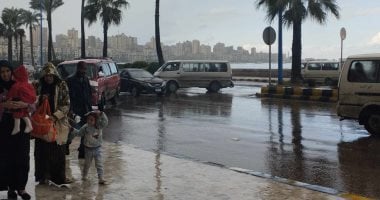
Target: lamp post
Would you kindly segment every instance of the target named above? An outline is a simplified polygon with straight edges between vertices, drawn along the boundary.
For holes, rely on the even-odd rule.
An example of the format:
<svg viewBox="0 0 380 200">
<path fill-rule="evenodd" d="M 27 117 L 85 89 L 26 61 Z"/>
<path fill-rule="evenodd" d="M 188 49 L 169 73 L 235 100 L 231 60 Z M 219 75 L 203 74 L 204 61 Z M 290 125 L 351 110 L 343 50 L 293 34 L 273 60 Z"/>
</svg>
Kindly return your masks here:
<svg viewBox="0 0 380 200">
<path fill-rule="evenodd" d="M 43 23 L 42 8 L 42 0 L 40 0 L 40 65 L 43 66 L 43 35 L 42 37 L 43 31 L 43 27 L 42 29 Z"/>
</svg>

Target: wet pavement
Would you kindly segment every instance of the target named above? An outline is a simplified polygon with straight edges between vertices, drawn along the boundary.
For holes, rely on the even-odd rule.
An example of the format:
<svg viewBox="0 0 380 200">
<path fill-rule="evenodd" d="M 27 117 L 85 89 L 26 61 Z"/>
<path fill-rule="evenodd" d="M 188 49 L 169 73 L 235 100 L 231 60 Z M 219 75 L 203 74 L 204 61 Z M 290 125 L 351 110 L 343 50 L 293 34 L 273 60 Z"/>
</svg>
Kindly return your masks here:
<svg viewBox="0 0 380 200">
<path fill-rule="evenodd" d="M 27 190 L 32 195 L 32 199 L 53 200 L 63 199 L 70 200 L 85 200 L 90 199 L 103 200 L 117 200 L 121 199 L 142 200 L 202 200 L 206 199 L 211 200 L 256 200 L 263 199 L 267 200 L 300 199 L 313 199 L 317 200 L 330 199 L 342 199 L 336 196 L 314 191 L 307 189 L 277 182 L 271 180 L 240 173 L 224 168 L 173 157 L 163 154 L 159 151 L 152 152 L 139 149 L 130 146 L 124 143 L 112 143 L 106 142 L 103 149 L 105 157 L 105 177 L 109 183 L 108 185 L 99 185 L 94 167 L 91 168 L 87 181 L 82 181 L 80 170 L 83 166 L 83 161 L 76 158 L 77 154 L 75 149 L 80 141 L 76 138 L 71 146 L 71 155 L 67 157 L 67 162 L 68 176 L 76 181 L 70 185 L 70 188 L 60 188 L 50 185 L 39 185 L 34 182 L 33 175 L 34 167 L 32 162 L 29 182 L 27 186 Z M 0 192 L 0 199 L 6 198 L 6 192 Z"/>
</svg>

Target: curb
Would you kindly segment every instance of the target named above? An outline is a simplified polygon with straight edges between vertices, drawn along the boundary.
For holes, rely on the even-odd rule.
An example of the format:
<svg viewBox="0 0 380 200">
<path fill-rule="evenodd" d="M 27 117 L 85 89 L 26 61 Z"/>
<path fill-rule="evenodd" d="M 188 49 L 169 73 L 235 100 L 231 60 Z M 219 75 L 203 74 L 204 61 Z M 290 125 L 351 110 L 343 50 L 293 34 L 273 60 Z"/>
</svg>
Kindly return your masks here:
<svg viewBox="0 0 380 200">
<path fill-rule="evenodd" d="M 332 188 L 316 185 L 306 183 L 293 180 L 279 177 L 259 172 L 254 172 L 256 171 L 240 168 L 234 167 L 230 167 L 229 169 L 234 171 L 240 173 L 256 176 L 262 178 L 274 180 L 274 181 L 290 185 L 292 186 L 305 188 L 311 190 L 328 194 L 337 196 L 345 199 L 354 200 L 373 200 L 370 198 L 364 197 L 359 195 L 343 192 L 337 190 Z"/>
<path fill-rule="evenodd" d="M 286 99 L 308 100 L 313 101 L 332 102 L 336 102 L 338 98 L 338 90 L 336 89 L 322 88 L 311 88 L 301 87 L 279 86 L 263 86 L 265 87 L 261 87 L 261 93 L 256 93 L 256 96 L 259 97 L 281 98 Z"/>
</svg>

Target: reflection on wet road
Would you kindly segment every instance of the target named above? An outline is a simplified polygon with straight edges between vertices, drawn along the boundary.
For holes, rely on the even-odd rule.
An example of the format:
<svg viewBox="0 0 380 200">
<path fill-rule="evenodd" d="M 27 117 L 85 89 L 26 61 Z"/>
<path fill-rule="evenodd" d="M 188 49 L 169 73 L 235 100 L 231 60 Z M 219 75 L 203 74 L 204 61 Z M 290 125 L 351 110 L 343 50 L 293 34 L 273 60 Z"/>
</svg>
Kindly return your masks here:
<svg viewBox="0 0 380 200">
<path fill-rule="evenodd" d="M 165 97 L 143 96 L 136 98 L 126 95 L 122 95 L 118 106 L 108 110 L 111 122 L 104 140 L 115 142 L 120 141 L 156 152 L 156 176 L 160 176 L 160 153 L 170 154 L 191 159 L 221 164 L 230 167 L 239 167 L 271 174 L 277 176 L 304 182 L 333 188 L 370 197 L 380 198 L 380 191 L 378 187 L 380 183 L 380 140 L 369 136 L 362 127 L 351 121 L 340 121 L 335 112 L 335 104 L 330 103 L 266 99 L 255 98 L 253 94 L 259 92 L 260 88 L 242 85 L 229 89 L 223 89 L 221 93 L 215 94 L 206 94 L 204 89 L 193 89 L 181 90 L 175 95 Z M 160 194 L 160 183 L 157 183 L 156 193 Z"/>
</svg>

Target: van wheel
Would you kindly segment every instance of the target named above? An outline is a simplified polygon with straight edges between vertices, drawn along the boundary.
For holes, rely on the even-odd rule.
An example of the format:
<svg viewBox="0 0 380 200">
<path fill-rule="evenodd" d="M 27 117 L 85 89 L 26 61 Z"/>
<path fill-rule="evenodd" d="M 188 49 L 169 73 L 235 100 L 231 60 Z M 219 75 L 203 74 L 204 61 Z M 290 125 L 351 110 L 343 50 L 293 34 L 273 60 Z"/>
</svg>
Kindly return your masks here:
<svg viewBox="0 0 380 200">
<path fill-rule="evenodd" d="M 329 86 L 333 86 L 334 82 L 331 78 L 326 78 L 324 82 L 325 84 L 325 85 Z"/>
<path fill-rule="evenodd" d="M 371 135 L 376 136 L 380 136 L 380 112 L 372 111 L 371 110 L 368 114 L 366 119 L 364 123 L 365 128 Z"/>
<path fill-rule="evenodd" d="M 98 104 L 98 109 L 101 111 L 103 111 L 105 107 L 106 103 L 106 99 L 104 95 L 104 93 L 101 97 L 100 102 Z"/>
<path fill-rule="evenodd" d="M 140 92 L 138 88 L 134 86 L 131 91 L 132 96 L 136 97 L 140 95 Z"/>
<path fill-rule="evenodd" d="M 212 81 L 207 89 L 209 92 L 217 92 L 219 91 L 221 87 L 219 82 L 215 81 L 213 81 L 213 83 Z"/>
<path fill-rule="evenodd" d="M 167 83 L 167 90 L 166 88 L 167 93 L 175 93 L 177 91 L 178 87 L 178 85 L 173 81 L 169 81 L 171 82 Z"/>
</svg>

